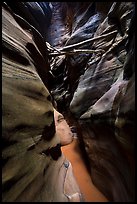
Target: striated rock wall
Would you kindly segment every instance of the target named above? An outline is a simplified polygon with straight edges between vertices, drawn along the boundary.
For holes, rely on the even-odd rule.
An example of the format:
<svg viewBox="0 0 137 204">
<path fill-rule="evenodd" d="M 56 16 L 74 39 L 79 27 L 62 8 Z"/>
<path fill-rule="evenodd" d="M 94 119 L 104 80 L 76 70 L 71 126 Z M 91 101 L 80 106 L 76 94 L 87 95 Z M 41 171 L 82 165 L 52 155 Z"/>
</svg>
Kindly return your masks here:
<svg viewBox="0 0 137 204">
<path fill-rule="evenodd" d="M 112 6 L 103 22 L 99 25 L 97 30 L 94 35 L 95 37 L 115 31 L 117 32 L 103 38 L 93 43 L 92 48 L 96 50 L 100 48 L 106 51 L 105 53 L 97 58 L 94 54 L 87 63 L 87 68 L 83 75 L 80 77 L 78 86 L 73 96 L 73 98 L 70 104 L 70 109 L 79 120 L 80 126 L 80 132 L 82 132 L 81 139 L 85 146 L 91 168 L 91 175 L 95 184 L 104 194 L 110 201 L 134 201 L 135 191 L 134 177 L 135 179 L 134 152 L 135 124 L 135 85 L 134 70 L 135 54 L 134 45 L 135 43 L 134 38 L 135 30 L 133 29 L 134 19 L 134 3 L 130 2 L 122 2 L 120 3 L 113 3 Z M 91 136 L 93 131 L 94 138 Z"/>
<path fill-rule="evenodd" d="M 80 190 L 73 173 L 71 164 L 61 152 L 61 142 L 55 127 L 54 114 L 54 107 L 52 103 L 52 98 L 48 90 L 48 75 L 49 65 L 46 46 L 42 37 L 33 26 L 27 23 L 23 17 L 18 15 L 9 7 L 4 2 L 2 9 L 2 202 L 62 202 L 81 201 L 82 198 Z"/>
</svg>

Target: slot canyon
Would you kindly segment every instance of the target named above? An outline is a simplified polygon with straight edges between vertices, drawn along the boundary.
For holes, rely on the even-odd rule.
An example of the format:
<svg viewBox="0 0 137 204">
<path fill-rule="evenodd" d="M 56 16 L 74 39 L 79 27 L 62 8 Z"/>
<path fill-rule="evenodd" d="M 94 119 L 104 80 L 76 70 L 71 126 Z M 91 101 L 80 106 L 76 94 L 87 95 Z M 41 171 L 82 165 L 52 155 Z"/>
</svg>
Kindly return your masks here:
<svg viewBox="0 0 137 204">
<path fill-rule="evenodd" d="M 135 77 L 135 2 L 18 2 L 7 1 L 2 3 L 2 202 L 135 202 Z"/>
</svg>

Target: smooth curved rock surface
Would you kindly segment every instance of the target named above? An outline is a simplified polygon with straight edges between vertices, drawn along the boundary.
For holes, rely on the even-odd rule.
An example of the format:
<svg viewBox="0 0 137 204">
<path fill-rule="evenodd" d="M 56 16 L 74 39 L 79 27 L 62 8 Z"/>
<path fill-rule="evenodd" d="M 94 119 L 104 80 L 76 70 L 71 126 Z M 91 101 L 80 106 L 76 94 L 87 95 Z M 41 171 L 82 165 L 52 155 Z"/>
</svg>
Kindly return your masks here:
<svg viewBox="0 0 137 204">
<path fill-rule="evenodd" d="M 82 201 L 81 193 L 72 171 L 72 167 L 70 163 L 61 152 L 61 147 L 60 140 L 56 132 L 54 117 L 54 108 L 52 102 L 52 98 L 47 88 L 48 84 L 46 80 L 48 78 L 47 74 L 49 65 L 47 57 L 44 58 L 42 50 L 43 51 L 47 52 L 46 47 L 42 43 L 42 39 L 36 31 L 22 19 L 16 15 L 4 4 L 2 10 L 2 45 L 3 49 L 2 58 L 2 136 L 2 201 L 5 202 L 67 202 Z"/>
<path fill-rule="evenodd" d="M 125 40 L 127 40 L 127 34 L 128 27 L 131 20 L 133 9 L 133 3 L 126 4 L 122 3 L 118 8 L 118 5 L 114 3 L 109 11 L 108 15 L 100 25 L 94 35 L 94 37 L 109 33 L 114 30 L 118 31 L 117 32 L 93 43 L 92 47 L 96 50 L 97 49 L 102 49 L 106 52 L 101 56 L 97 58 L 93 55 L 91 59 L 89 59 L 87 69 L 84 74 L 80 77 L 78 86 L 75 92 L 72 100 L 70 105 L 70 109 L 78 118 L 82 114 L 101 97 L 105 94 L 105 92 L 109 90 L 112 84 L 118 79 L 119 75 L 123 69 L 124 64 L 124 60 L 127 56 L 126 48 L 124 45 Z M 118 27 L 117 21 L 112 21 L 112 16 L 115 16 L 119 8 L 119 14 L 118 16 L 119 24 L 126 28 L 127 30 L 124 30 L 124 33 L 122 34 Z M 123 15 L 124 17 L 124 23 L 123 20 Z M 117 6 L 117 11 L 116 9 Z"/>
<path fill-rule="evenodd" d="M 60 142 L 62 146 L 70 144 L 73 140 L 73 134 L 63 115 L 60 113 L 55 109 L 54 110 L 54 116 L 56 129 L 56 133 L 59 137 L 60 138 Z"/>
<path fill-rule="evenodd" d="M 47 34 L 47 30 L 51 22 L 52 13 L 52 9 L 49 3 L 50 2 L 19 2 L 16 4 L 10 3 L 12 2 L 7 2 L 7 3 L 10 7 L 14 13 L 20 16 L 23 16 L 23 20 L 24 19 L 40 33 L 44 39 L 46 41 L 48 37 Z"/>
</svg>

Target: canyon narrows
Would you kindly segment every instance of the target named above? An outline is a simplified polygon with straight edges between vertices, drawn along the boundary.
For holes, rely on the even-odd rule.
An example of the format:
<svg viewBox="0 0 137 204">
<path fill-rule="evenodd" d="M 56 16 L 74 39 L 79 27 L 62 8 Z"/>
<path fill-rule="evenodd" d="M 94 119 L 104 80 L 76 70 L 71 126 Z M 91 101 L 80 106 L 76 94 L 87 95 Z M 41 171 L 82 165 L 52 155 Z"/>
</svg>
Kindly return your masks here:
<svg viewBox="0 0 137 204">
<path fill-rule="evenodd" d="M 103 202 L 107 201 L 118 202 L 135 202 L 135 157 L 134 153 L 135 147 L 134 141 L 135 137 L 135 2 L 129 2 L 7 2 L 3 2 L 2 7 L 2 202 L 81 202 L 94 201 Z"/>
</svg>

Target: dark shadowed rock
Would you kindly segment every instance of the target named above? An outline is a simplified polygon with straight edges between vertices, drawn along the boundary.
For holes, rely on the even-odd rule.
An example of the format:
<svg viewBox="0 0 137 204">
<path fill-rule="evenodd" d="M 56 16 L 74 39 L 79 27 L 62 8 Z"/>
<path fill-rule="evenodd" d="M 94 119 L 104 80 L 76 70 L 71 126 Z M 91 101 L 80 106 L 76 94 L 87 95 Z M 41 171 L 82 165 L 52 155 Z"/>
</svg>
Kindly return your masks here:
<svg viewBox="0 0 137 204">
<path fill-rule="evenodd" d="M 92 3 L 83 4 L 79 2 L 76 4 L 73 3 L 71 4 L 64 2 L 63 4 L 57 3 L 53 4 L 53 8 L 52 23 L 49 30 L 51 34 L 52 38 L 51 44 L 57 48 L 59 48 L 62 46 L 72 45 L 73 43 L 77 43 L 82 41 L 88 39 L 92 38 L 98 26 L 102 19 L 102 15 L 95 11 L 95 5 Z M 61 63 L 56 63 L 59 61 L 59 57 L 55 57 L 53 66 L 50 73 L 53 73 L 54 77 L 52 77 L 52 81 L 56 83 L 56 88 L 51 88 L 54 96 L 58 104 L 62 103 L 68 105 L 76 88 L 78 84 L 79 77 L 84 73 L 84 69 L 86 65 L 87 61 L 92 54 L 86 54 L 80 53 L 82 54 L 75 54 L 72 56 L 63 56 L 63 62 L 61 58 L 60 59 Z M 91 42 L 86 44 L 79 47 L 80 49 L 84 49 L 91 48 Z M 62 17 L 64 10 L 62 9 L 66 9 L 66 14 L 63 20 Z M 66 24 L 71 25 L 71 29 L 65 27 Z M 56 69 L 60 74 L 60 78 L 55 72 Z M 64 78 L 67 80 L 64 82 Z M 56 33 L 55 29 L 56 27 Z"/>
<path fill-rule="evenodd" d="M 134 163 L 131 155 L 125 155 L 125 151 L 122 150 L 115 136 L 114 127 L 110 126 L 105 123 L 92 124 L 92 123 L 88 121 L 81 121 L 81 129 L 82 143 L 84 143 L 84 146 L 87 153 L 90 166 L 91 170 L 91 177 L 93 182 L 97 187 L 106 197 L 110 201 L 121 202 L 134 201 L 135 194 L 134 169 Z M 94 137 L 91 136 L 94 135 Z"/>
<path fill-rule="evenodd" d="M 46 42 L 47 38 L 47 30 L 49 26 L 51 21 L 52 11 L 51 6 L 50 8 L 49 2 L 19 2 L 16 4 L 14 4 L 10 2 L 6 3 L 11 7 L 13 12 L 16 14 L 20 16 L 23 16 L 24 19 L 36 29 L 38 30 Z"/>
<path fill-rule="evenodd" d="M 135 130 L 135 85 L 134 72 L 135 68 L 134 33 L 134 4 L 130 2 L 126 3 L 123 2 L 119 3 L 115 2 L 112 6 L 107 16 L 99 26 L 93 37 L 101 36 L 101 35 L 115 30 L 118 32 L 94 42 L 92 46 L 95 50 L 101 48 L 106 52 L 101 56 L 96 57 L 94 54 L 88 62 L 87 67 L 84 73 L 79 79 L 79 83 L 72 100 L 70 104 L 70 109 L 75 116 L 81 119 L 79 123 L 82 132 L 81 139 L 84 145 L 91 168 L 91 174 L 94 183 L 107 198 L 111 201 L 134 201 L 135 195 L 134 187 L 135 188 L 134 178 L 135 176 L 134 146 Z M 94 138 L 92 138 L 92 131 L 94 134 Z"/>
</svg>

